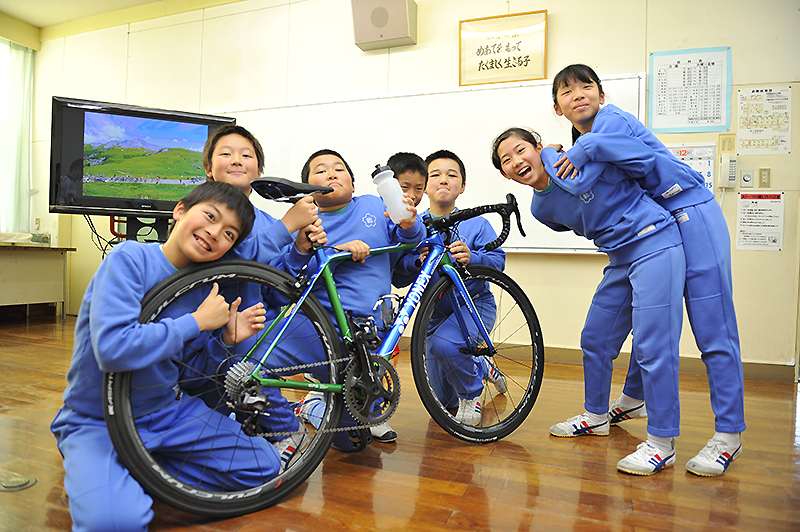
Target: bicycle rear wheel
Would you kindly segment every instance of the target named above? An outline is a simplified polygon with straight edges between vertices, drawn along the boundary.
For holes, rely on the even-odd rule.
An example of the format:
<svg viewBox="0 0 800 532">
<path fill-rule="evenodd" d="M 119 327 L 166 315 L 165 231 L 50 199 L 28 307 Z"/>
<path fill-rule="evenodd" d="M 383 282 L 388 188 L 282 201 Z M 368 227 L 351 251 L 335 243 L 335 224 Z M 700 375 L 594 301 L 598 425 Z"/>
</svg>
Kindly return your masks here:
<svg viewBox="0 0 800 532">
<path fill-rule="evenodd" d="M 265 453 L 265 437 L 280 439 L 287 435 L 269 416 L 280 417 L 267 406 L 267 415 L 259 415 L 237 403 L 225 392 L 225 377 L 228 369 L 241 360 L 254 341 L 233 346 L 224 346 L 208 333 L 202 333 L 179 358 L 167 362 L 176 378 L 165 387 L 175 391 L 176 401 L 190 401 L 199 406 L 199 414 L 191 420 L 192 429 L 204 440 L 205 449 L 192 449 L 193 441 L 183 444 L 179 451 L 165 447 L 164 441 L 186 439 L 181 425 L 160 428 L 156 439 L 141 426 L 150 413 L 141 411 L 142 398 L 159 394 L 131 372 L 109 373 L 105 376 L 105 416 L 111 438 L 122 462 L 150 495 L 182 511 L 219 518 L 235 516 L 259 510 L 278 502 L 305 481 L 321 462 L 330 446 L 333 433 L 324 431 L 338 427 L 344 404 L 342 394 L 329 394 L 319 430 L 300 422 L 300 431 L 308 430 L 310 442 L 284 472 L 275 476 L 275 454 L 266 449 L 271 458 L 271 466 L 251 466 L 246 481 L 231 472 L 227 464 L 217 464 L 215 450 L 225 445 L 230 464 L 244 462 L 250 464 Z M 268 316 L 277 314 L 277 307 L 291 305 L 298 297 L 292 287 L 294 279 L 275 269 L 252 261 L 232 260 L 180 271 L 153 288 L 145 297 L 139 322 L 143 323 L 182 316 L 195 310 L 215 281 L 229 303 L 241 294 L 244 306 L 264 297 L 270 306 Z M 334 384 L 341 384 L 343 354 L 340 339 L 326 311 L 313 296 L 305 300 L 293 322 L 304 328 L 303 343 L 293 342 L 291 356 L 313 351 L 320 360 L 313 369 Z M 284 388 L 270 388 L 266 397 L 272 404 L 299 401 L 305 392 Z M 270 376 L 298 374 L 309 368 L 272 368 Z M 294 412 L 284 403 L 285 418 L 294 420 Z M 286 334 L 288 339 L 297 339 L 291 327 Z M 258 349 L 262 353 L 269 344 L 265 341 Z M 282 361 L 288 366 L 296 365 L 286 358 Z M 209 352 L 206 343 L 212 346 L 212 356 L 206 356 Z M 273 354 L 282 348 L 280 342 Z"/>
<path fill-rule="evenodd" d="M 506 274 L 488 266 L 472 265 L 466 267 L 467 275 L 464 280 L 481 314 L 495 352 L 488 352 L 485 341 L 477 337 L 474 321 L 462 304 L 454 303 L 460 296 L 450 277 L 442 276 L 426 290 L 413 326 L 411 349 L 412 371 L 421 401 L 433 419 L 448 433 L 469 442 L 486 443 L 498 440 L 513 432 L 528 416 L 538 396 L 544 368 L 544 348 L 541 330 L 534 308 L 521 288 Z M 480 416 L 475 425 L 460 421 L 456 416 L 459 404 L 459 397 L 473 399 L 473 394 L 478 394 Z M 487 381 L 466 377 L 473 366 L 482 365 L 485 371 L 491 363 L 503 374 L 506 390 Z M 469 332 L 465 334 L 463 326 L 459 327 L 456 313 L 460 313 Z"/>
</svg>

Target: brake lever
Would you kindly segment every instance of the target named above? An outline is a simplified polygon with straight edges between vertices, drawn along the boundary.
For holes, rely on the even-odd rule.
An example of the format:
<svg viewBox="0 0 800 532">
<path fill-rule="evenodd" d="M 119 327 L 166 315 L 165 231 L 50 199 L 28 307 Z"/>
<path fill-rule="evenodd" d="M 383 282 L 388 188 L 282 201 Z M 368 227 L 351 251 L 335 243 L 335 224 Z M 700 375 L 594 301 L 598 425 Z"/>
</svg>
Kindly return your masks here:
<svg viewBox="0 0 800 532">
<path fill-rule="evenodd" d="M 524 238 L 526 235 L 521 222 L 521 215 L 519 211 L 518 204 L 514 195 L 510 193 L 506 196 L 507 203 L 513 214 L 515 215 L 519 231 Z"/>
</svg>

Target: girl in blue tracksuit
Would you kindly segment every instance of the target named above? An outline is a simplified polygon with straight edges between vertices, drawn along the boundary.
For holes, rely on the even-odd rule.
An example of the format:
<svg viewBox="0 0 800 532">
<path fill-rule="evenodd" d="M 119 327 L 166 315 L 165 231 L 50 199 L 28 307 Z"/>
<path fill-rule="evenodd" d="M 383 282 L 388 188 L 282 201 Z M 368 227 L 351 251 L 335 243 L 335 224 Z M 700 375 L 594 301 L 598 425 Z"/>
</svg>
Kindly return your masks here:
<svg viewBox="0 0 800 532">
<path fill-rule="evenodd" d="M 553 97 L 557 114 L 566 116 L 573 124 L 574 145 L 557 164 L 561 178 L 568 178 L 574 171 L 583 169 L 588 161 L 603 162 L 623 166 L 628 165 L 643 145 L 656 157 L 653 169 L 644 175 L 634 176 L 644 191 L 676 218 L 682 238 L 687 270 L 684 296 L 690 324 L 707 368 L 716 433 L 701 452 L 687 463 L 688 470 L 703 477 L 721 475 L 742 450 L 740 432 L 745 430 L 743 399 L 743 376 L 738 332 L 732 295 L 730 238 L 724 216 L 711 191 L 707 189 L 701 175 L 679 160 L 635 117 L 612 105 L 602 106 L 604 95 L 600 81 L 595 72 L 587 65 L 571 65 L 562 70 L 553 81 Z M 631 361 L 622 396 L 613 402 L 609 414 L 613 423 L 641 416 L 644 397 L 641 372 L 634 355 Z"/>
<path fill-rule="evenodd" d="M 585 170 L 594 172 L 594 180 L 589 190 L 577 190 L 581 180 L 553 179 L 560 154 L 553 147 L 544 148 L 532 132 L 519 128 L 512 128 L 499 135 L 493 145 L 492 157 L 494 165 L 507 177 L 535 188 L 530 210 L 538 220 L 555 230 L 571 230 L 592 240 L 609 258 L 610 263 L 594 296 L 581 337 L 585 380 L 585 413 L 551 427 L 551 435 L 566 437 L 585 435 L 609 435 L 608 401 L 614 359 L 628 334 L 633 329 L 638 363 L 641 367 L 648 414 L 648 438 L 635 452 L 619 461 L 618 470 L 632 474 L 651 475 L 675 463 L 674 437 L 679 436 L 680 414 L 678 391 L 678 345 L 682 321 L 681 297 L 684 283 L 685 265 L 680 236 L 674 219 L 633 183 L 625 179 L 621 168 L 590 162 Z M 655 157 L 642 148 L 630 171 L 644 173 L 652 169 Z"/>
<path fill-rule="evenodd" d="M 198 397 L 177 393 L 172 387 L 180 374 L 190 367 L 202 372 L 208 356 L 217 356 L 219 342 L 230 343 L 245 338 L 263 326 L 264 305 L 257 305 L 237 314 L 239 302 L 228 304 L 215 287 L 189 292 L 181 304 L 168 307 L 156 321 L 143 324 L 138 322 L 143 297 L 155 284 L 192 263 L 216 260 L 247 235 L 253 223 L 253 211 L 248 199 L 233 187 L 223 183 L 206 183 L 195 188 L 175 209 L 176 224 L 165 245 L 126 242 L 119 245 L 103 260 L 84 293 L 75 329 L 74 351 L 63 396 L 64 404 L 51 425 L 64 461 L 65 484 L 75 531 L 145 531 L 153 516 L 152 500 L 121 463 L 111 441 L 103 416 L 103 372 L 134 371 L 133 384 L 139 390 L 132 400 L 140 434 L 167 469 L 173 464 L 176 475 L 190 484 L 214 489 L 222 486 L 244 490 L 277 475 L 280 463 L 276 448 L 261 438 L 241 438 L 241 424 L 210 408 Z M 212 439 L 206 435 L 209 422 L 219 428 Z M 212 464 L 224 464 L 223 470 L 216 470 Z M 213 339 L 200 331 L 214 331 Z M 189 314 L 186 308 L 198 308 Z"/>
</svg>

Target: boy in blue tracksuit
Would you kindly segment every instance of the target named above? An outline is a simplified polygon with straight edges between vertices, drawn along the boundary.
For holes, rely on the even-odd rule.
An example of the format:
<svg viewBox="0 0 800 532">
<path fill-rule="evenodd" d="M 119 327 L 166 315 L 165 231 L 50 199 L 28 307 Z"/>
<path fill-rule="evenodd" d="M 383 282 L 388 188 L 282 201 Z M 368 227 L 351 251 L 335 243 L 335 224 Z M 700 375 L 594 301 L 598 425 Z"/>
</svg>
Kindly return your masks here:
<svg viewBox="0 0 800 532">
<path fill-rule="evenodd" d="M 354 196 L 354 180 L 349 166 L 338 152 L 325 149 L 313 153 L 302 167 L 301 178 L 303 182 L 334 188 L 331 193 L 314 195 L 320 212 L 319 217 L 330 244 L 340 250 L 353 252 L 352 261 L 338 261 L 330 265 L 343 308 L 357 316 L 372 317 L 377 325 L 381 325 L 380 311 L 373 308 L 382 295 L 390 294 L 392 269 L 390 255 L 385 253 L 366 260 L 371 248 L 383 247 L 399 243 L 417 243 L 425 237 L 425 229 L 409 198 L 409 217 L 396 225 L 385 214 L 385 206 L 379 197 L 370 195 Z M 314 358 L 318 354 L 299 349 L 293 351 L 290 346 L 294 343 L 304 345 L 301 334 L 293 334 L 286 343 L 282 342 L 283 353 L 274 353 L 266 361 L 271 368 L 322 361 Z M 317 271 L 317 259 L 293 248 L 286 258 L 287 266 L 296 273 L 308 262 L 310 271 Z M 360 450 L 363 446 L 353 444 L 346 432 L 339 432 L 334 439 L 334 447 L 343 451 Z M 325 308 L 331 311 L 331 305 L 325 287 L 319 284 L 314 293 Z M 354 425 L 346 411 L 343 417 L 343 426 Z M 306 410 L 299 407 L 299 415 L 308 417 Z M 314 375 L 319 379 L 326 379 L 326 375 Z"/>
<path fill-rule="evenodd" d="M 133 382 L 148 383 L 134 398 L 133 408 L 141 435 L 154 446 L 151 452 L 165 456 L 165 466 L 185 449 L 193 451 L 188 462 L 177 464 L 175 474 L 192 485 L 213 487 L 215 477 L 213 464 L 225 463 L 226 487 L 249 488 L 277 475 L 280 464 L 276 448 L 261 438 L 241 438 L 241 424 L 207 407 L 200 398 L 184 394 L 177 397 L 173 386 L 186 364 L 199 368 L 220 342 L 227 345 L 243 340 L 263 327 L 264 309 L 260 303 L 239 313 L 240 299 L 227 304 L 215 285 L 206 291 L 196 290 L 185 297 L 192 298 L 197 310 L 187 313 L 188 299 L 181 305 L 168 307 L 158 320 L 144 325 L 138 322 L 142 299 L 148 290 L 175 272 L 190 265 L 218 259 L 244 239 L 251 230 L 254 214 L 248 198 L 229 184 L 208 182 L 195 188 L 174 210 L 175 225 L 165 245 L 125 242 L 115 247 L 100 265 L 84 294 L 75 329 L 74 351 L 63 398 L 65 403 L 50 426 L 64 460 L 65 484 L 75 531 L 145 531 L 153 516 L 152 500 L 119 461 L 103 418 L 103 372 L 134 371 Z M 213 442 L 202 435 L 209 422 L 220 428 Z M 162 426 L 182 426 L 182 431 L 163 430 Z M 209 452 L 198 462 L 204 448 Z M 211 331 L 213 335 L 201 335 L 201 331 Z"/>
<path fill-rule="evenodd" d="M 441 300 L 429 326 L 427 342 L 428 367 L 435 393 L 443 405 L 457 410 L 455 417 L 460 422 L 476 426 L 481 420 L 481 406 L 480 402 L 485 380 L 491 382 L 501 394 L 506 391 L 505 378 L 490 361 L 482 357 L 476 358 L 461 351 L 467 345 L 462 341 L 455 341 L 462 335 L 456 316 L 448 300 Z M 462 161 L 453 151 L 439 150 L 426 157 L 428 176 L 425 192 L 429 200 L 429 215 L 442 216 L 456 210 L 456 200 L 465 190 L 466 170 Z M 449 244 L 448 250 L 452 259 L 463 264 L 483 264 L 503 271 L 505 264 L 505 254 L 500 248 L 490 251 L 484 249 L 485 245 L 496 239 L 496 233 L 484 217 L 476 217 L 460 223 L 457 229 L 457 238 Z M 468 287 L 484 324 L 491 327 L 496 317 L 496 303 L 486 283 L 471 283 Z M 395 272 L 409 271 L 415 274 L 419 269 L 416 256 L 409 254 L 402 258 Z M 479 332 L 475 330 L 470 333 L 477 338 Z M 466 320 L 469 326 L 475 327 L 471 320 Z M 436 280 L 436 274 L 430 283 Z"/>
<path fill-rule="evenodd" d="M 530 210 L 538 220 L 555 230 L 571 230 L 592 240 L 610 259 L 594 296 L 581 337 L 585 378 L 586 412 L 550 427 L 551 434 L 562 437 L 585 435 L 607 436 L 609 432 L 608 407 L 613 362 L 632 327 L 637 360 L 642 370 L 648 415 L 648 438 L 633 453 L 618 462 L 618 470 L 631 474 L 652 475 L 675 463 L 674 438 L 679 435 L 680 417 L 678 386 L 678 345 L 682 321 L 681 297 L 685 275 L 685 264 L 680 236 L 674 219 L 625 176 L 618 166 L 590 163 L 586 170 L 597 175 L 591 187 L 584 191 L 577 190 L 581 180 L 550 179 L 557 174 L 553 166 L 561 156 L 555 149 L 542 147 L 535 135 L 525 129 L 511 128 L 496 138 L 492 155 L 493 163 L 506 177 L 535 188 Z M 643 148 L 629 171 L 644 174 L 652 169 L 655 157 Z"/>
<path fill-rule="evenodd" d="M 629 165 L 644 145 L 655 157 L 654 169 L 644 175 L 635 176 L 640 185 L 654 200 L 675 217 L 682 237 L 687 269 L 684 297 L 690 324 L 707 369 L 716 433 L 703 449 L 686 464 L 690 472 L 703 476 L 718 476 L 723 474 L 731 462 L 742 453 L 741 432 L 745 430 L 743 399 L 743 374 L 732 290 L 730 239 L 724 216 L 711 191 L 707 189 L 701 175 L 679 160 L 635 117 L 612 105 L 599 106 L 605 101 L 601 81 L 590 67 L 578 64 L 566 67 L 554 78 L 553 95 L 557 113 L 562 114 L 573 123 L 574 146 L 556 163 L 561 177 L 567 179 L 591 161 L 604 162 L 621 166 Z M 612 402 L 609 413 L 612 423 L 644 416 L 644 399 L 641 370 L 633 356 L 622 395 Z"/>
</svg>

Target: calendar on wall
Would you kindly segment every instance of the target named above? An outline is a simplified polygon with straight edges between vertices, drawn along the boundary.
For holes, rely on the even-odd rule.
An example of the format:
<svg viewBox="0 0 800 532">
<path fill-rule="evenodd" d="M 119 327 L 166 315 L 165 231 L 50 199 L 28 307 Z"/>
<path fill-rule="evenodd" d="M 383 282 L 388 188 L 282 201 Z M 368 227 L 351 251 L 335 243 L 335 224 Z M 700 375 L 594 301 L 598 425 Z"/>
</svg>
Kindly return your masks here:
<svg viewBox="0 0 800 532">
<path fill-rule="evenodd" d="M 713 192 L 716 178 L 716 146 L 713 142 L 706 144 L 690 144 L 670 145 L 666 147 L 679 159 L 701 174 L 705 181 L 706 188 Z"/>
<path fill-rule="evenodd" d="M 721 47 L 658 52 L 650 53 L 650 83 L 649 126 L 652 131 L 660 133 L 714 131 L 728 131 L 730 127 L 731 71 L 731 47 Z"/>
</svg>

